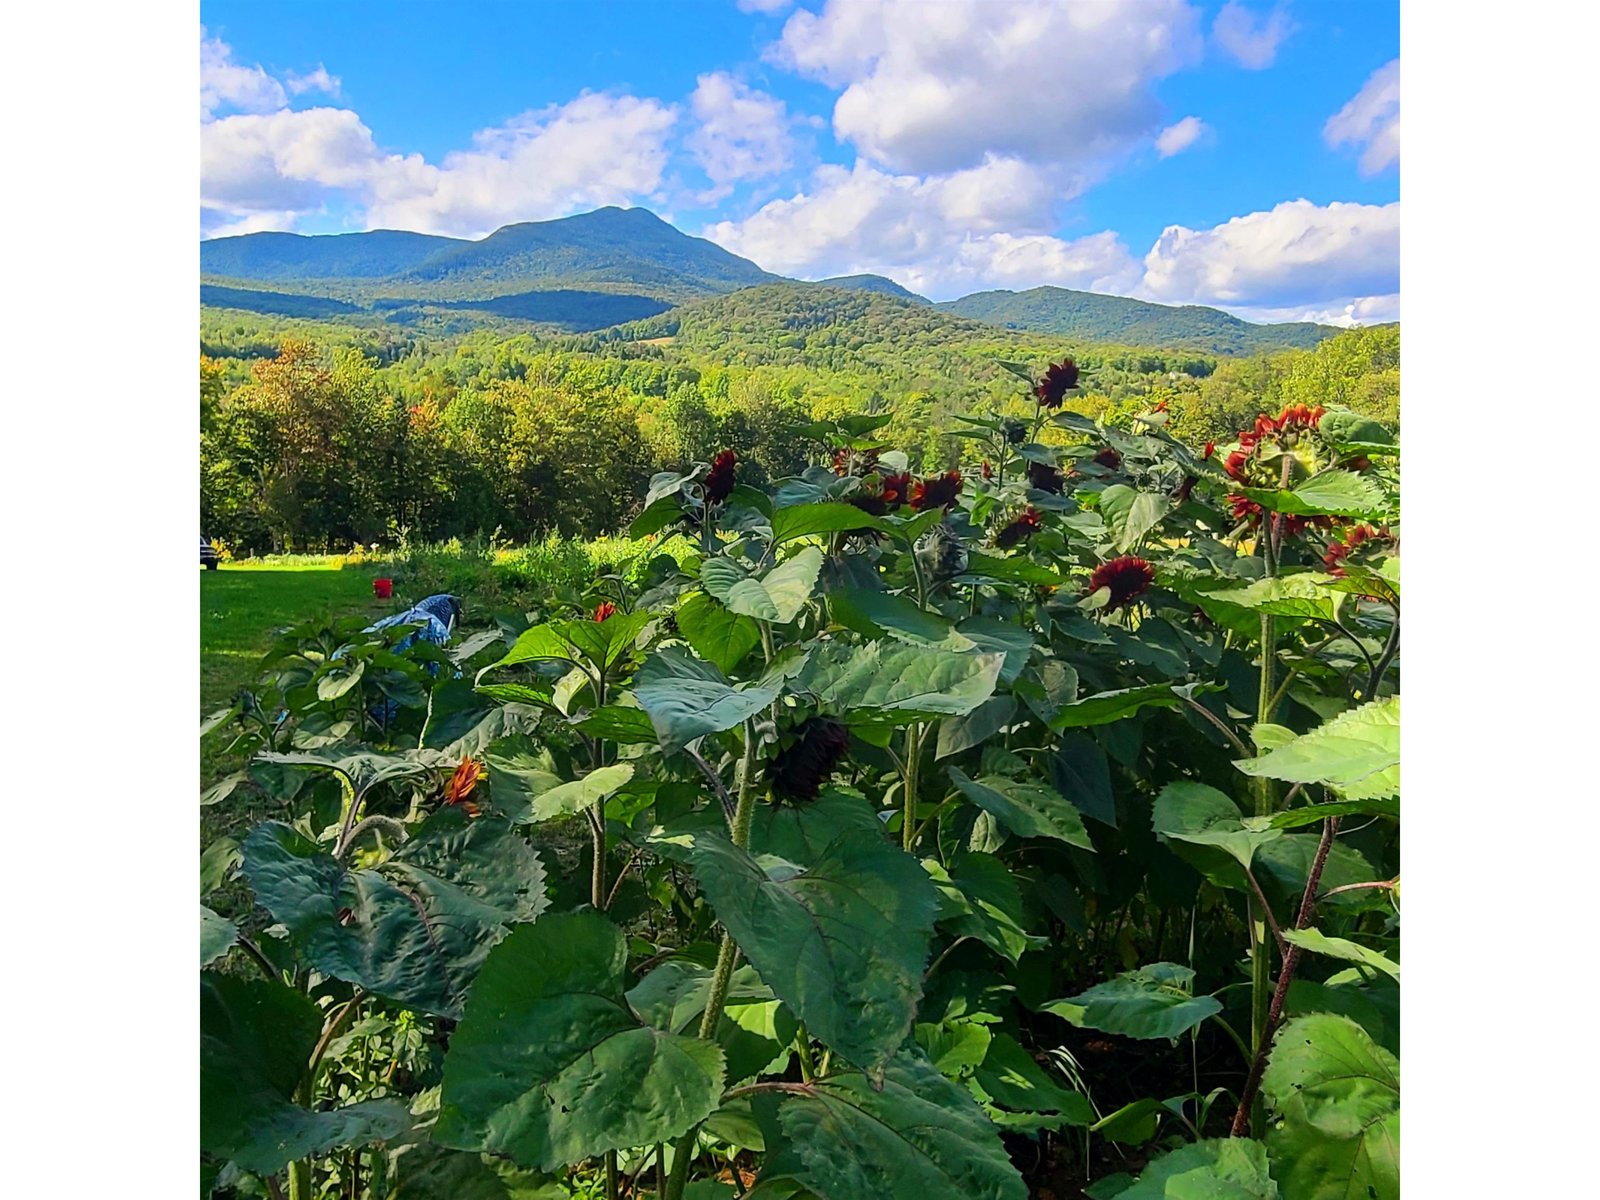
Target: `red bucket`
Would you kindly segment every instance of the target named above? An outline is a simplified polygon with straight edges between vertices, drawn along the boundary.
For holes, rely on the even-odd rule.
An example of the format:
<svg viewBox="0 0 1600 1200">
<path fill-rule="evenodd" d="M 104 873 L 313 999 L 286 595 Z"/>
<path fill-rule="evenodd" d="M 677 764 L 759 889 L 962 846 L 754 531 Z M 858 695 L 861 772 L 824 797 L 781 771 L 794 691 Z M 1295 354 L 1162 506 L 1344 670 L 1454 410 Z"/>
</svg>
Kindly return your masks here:
<svg viewBox="0 0 1600 1200">
<path fill-rule="evenodd" d="M 373 580 L 373 592 L 378 599 L 387 600 L 392 597 L 393 589 L 393 580 L 388 578 L 381 578 Z"/>
</svg>

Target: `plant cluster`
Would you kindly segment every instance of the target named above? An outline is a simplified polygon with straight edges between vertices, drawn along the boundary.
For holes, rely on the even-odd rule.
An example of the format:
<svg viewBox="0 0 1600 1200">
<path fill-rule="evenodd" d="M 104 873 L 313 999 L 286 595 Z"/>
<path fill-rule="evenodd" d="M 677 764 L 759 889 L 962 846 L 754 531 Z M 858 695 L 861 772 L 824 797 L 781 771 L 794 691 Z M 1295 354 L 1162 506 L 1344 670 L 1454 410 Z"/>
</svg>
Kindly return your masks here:
<svg viewBox="0 0 1600 1200">
<path fill-rule="evenodd" d="M 1201 1195 L 1290 1200 L 1398 1196 L 1398 446 L 1385 428 L 1340 408 L 1265 413 L 1229 446 L 1195 450 L 1172 435 L 1159 405 L 1121 428 L 1093 421 L 1064 404 L 1079 380 L 1070 359 L 1039 373 L 1011 362 L 1027 403 L 963 418 L 959 467 L 923 471 L 881 437 L 885 416 L 848 415 L 802 427 L 814 466 L 759 487 L 738 446 L 653 479 L 633 536 L 682 535 L 684 551 L 517 614 L 474 615 L 453 648 L 343 628 L 291 630 L 265 663 L 267 688 L 208 719 L 256 751 L 220 788 L 257 794 L 275 817 L 205 851 L 202 916 L 202 1192 L 312 1196 L 742 1196 L 757 1200 L 1016 1200 L 1077 1184 L 1095 1199 Z"/>
</svg>

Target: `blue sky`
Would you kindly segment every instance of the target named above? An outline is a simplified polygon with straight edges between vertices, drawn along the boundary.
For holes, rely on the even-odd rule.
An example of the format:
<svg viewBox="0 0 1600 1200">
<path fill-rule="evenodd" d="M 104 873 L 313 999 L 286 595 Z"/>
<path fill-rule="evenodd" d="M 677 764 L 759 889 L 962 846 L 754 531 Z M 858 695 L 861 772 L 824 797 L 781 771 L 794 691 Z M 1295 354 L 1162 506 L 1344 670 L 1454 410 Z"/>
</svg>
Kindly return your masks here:
<svg viewBox="0 0 1600 1200">
<path fill-rule="evenodd" d="M 1177 303 L 1210 303 L 1256 319 L 1387 320 L 1398 316 L 1399 134 L 1397 3 L 1122 0 L 612 0 L 600 3 L 236 2 L 202 4 L 202 236 L 280 229 L 319 234 L 385 227 L 476 237 L 512 221 L 549 219 L 611 203 L 642 205 L 773 270 L 805 278 L 874 270 L 935 298 L 1050 283 Z"/>
</svg>

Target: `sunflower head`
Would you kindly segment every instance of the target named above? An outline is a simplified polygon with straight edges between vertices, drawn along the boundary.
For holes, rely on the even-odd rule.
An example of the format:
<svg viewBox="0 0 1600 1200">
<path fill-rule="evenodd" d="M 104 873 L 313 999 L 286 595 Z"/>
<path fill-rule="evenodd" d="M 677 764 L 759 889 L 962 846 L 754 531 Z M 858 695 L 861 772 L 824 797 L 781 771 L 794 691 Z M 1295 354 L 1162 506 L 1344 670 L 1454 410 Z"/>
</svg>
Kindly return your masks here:
<svg viewBox="0 0 1600 1200">
<path fill-rule="evenodd" d="M 1011 548 L 1031 537 L 1041 525 L 1040 513 L 1033 506 L 1028 506 L 1024 511 L 1000 530 L 995 539 L 995 544 L 1002 548 Z"/>
<path fill-rule="evenodd" d="M 1063 493 L 1065 481 L 1061 471 L 1050 464 L 1029 461 L 1026 472 L 1029 486 L 1036 490 L 1058 495 Z"/>
<path fill-rule="evenodd" d="M 912 483 L 909 497 L 911 508 L 920 511 L 935 508 L 949 509 L 955 505 L 962 483 L 960 470 L 952 470 L 941 475 L 929 477 Z"/>
<path fill-rule="evenodd" d="M 1120 468 L 1122 459 L 1120 453 L 1113 448 L 1108 446 L 1096 453 L 1092 461 L 1108 470 L 1116 470 Z"/>
<path fill-rule="evenodd" d="M 769 763 L 767 777 L 776 797 L 795 804 L 813 801 L 848 750 L 849 735 L 845 726 L 834 718 L 817 716 L 803 722 L 793 731 L 792 738 Z"/>
<path fill-rule="evenodd" d="M 448 806 L 462 806 L 471 818 L 479 815 L 479 808 L 473 797 L 477 784 L 487 776 L 487 769 L 482 763 L 467 754 L 456 768 L 446 784 L 444 802 Z"/>
<path fill-rule="evenodd" d="M 1043 408 L 1059 408 L 1063 403 L 1067 393 L 1078 385 L 1079 369 L 1072 358 L 1066 358 L 1062 362 L 1050 365 L 1044 375 L 1035 386 L 1034 392 L 1039 406 Z"/>
<path fill-rule="evenodd" d="M 705 494 L 708 502 L 719 503 L 727 499 L 736 484 L 735 473 L 738 457 L 733 449 L 724 449 L 716 455 L 704 482 Z"/>
<path fill-rule="evenodd" d="M 1103 588 L 1108 588 L 1111 595 L 1106 608 L 1113 609 L 1126 606 L 1149 590 L 1154 581 L 1154 568 L 1145 560 L 1135 556 L 1123 556 L 1100 565 L 1092 574 L 1088 583 L 1088 593 L 1092 594 Z"/>
</svg>

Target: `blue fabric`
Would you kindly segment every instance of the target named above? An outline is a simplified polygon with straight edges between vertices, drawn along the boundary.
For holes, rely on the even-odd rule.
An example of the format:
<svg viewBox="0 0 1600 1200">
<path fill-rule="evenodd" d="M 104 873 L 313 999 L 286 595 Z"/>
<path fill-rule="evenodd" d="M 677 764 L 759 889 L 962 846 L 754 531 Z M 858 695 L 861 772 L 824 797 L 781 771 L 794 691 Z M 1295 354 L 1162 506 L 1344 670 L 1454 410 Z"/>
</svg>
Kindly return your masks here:
<svg viewBox="0 0 1600 1200">
<path fill-rule="evenodd" d="M 415 643 L 418 638 L 440 646 L 448 644 L 460 612 L 460 603 L 457 598 L 444 594 L 437 594 L 420 601 L 410 609 L 382 619 L 366 628 L 365 632 L 375 632 L 392 626 L 420 622 L 421 628 L 398 643 L 395 649 L 402 652 Z"/>
</svg>

